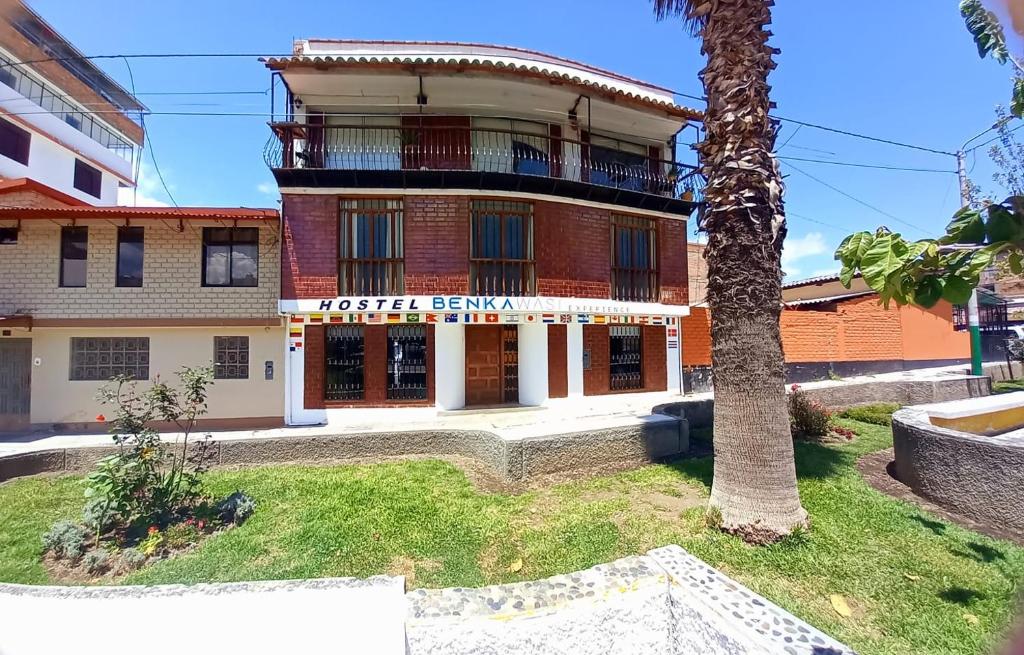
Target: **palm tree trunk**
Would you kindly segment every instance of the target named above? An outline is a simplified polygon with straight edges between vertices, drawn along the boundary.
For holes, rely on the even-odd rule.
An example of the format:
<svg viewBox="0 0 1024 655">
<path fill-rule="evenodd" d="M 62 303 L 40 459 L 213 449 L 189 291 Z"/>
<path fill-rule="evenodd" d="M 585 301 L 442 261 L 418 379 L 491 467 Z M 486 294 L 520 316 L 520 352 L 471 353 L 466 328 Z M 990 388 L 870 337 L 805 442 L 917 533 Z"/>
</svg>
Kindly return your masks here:
<svg viewBox="0 0 1024 655">
<path fill-rule="evenodd" d="M 778 125 L 768 116 L 770 108 L 768 75 L 775 66 L 767 28 L 771 21 L 772 0 L 716 0 L 702 26 L 703 48 L 709 63 L 701 74 L 708 101 L 705 123 L 707 137 L 699 147 L 703 172 L 707 179 L 703 225 L 708 234 L 708 296 L 712 325 L 714 388 L 714 479 L 709 506 L 721 514 L 721 528 L 757 542 L 772 541 L 807 523 L 807 515 L 799 500 L 785 392 L 784 365 L 779 326 L 781 291 L 781 250 L 786 232 L 782 198 L 782 181 L 773 152 Z"/>
</svg>

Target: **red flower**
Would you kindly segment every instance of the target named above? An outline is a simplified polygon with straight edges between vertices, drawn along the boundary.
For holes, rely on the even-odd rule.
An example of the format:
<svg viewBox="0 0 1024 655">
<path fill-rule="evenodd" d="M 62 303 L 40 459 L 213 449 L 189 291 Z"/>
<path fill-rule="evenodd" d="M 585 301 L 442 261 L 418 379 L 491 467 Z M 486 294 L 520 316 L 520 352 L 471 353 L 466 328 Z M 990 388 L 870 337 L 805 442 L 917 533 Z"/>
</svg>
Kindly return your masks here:
<svg viewBox="0 0 1024 655">
<path fill-rule="evenodd" d="M 148 534 L 151 535 L 155 534 L 155 533 L 159 532 L 159 531 L 158 527 L 154 525 L 155 526 L 150 526 L 148 529 Z"/>
<path fill-rule="evenodd" d="M 204 521 L 200 520 L 197 525 L 197 526 L 199 530 L 203 530 L 205 525 Z"/>
<path fill-rule="evenodd" d="M 795 383 L 791 385 L 791 391 L 795 392 L 799 390 L 800 389 L 800 385 Z"/>
<path fill-rule="evenodd" d="M 105 416 L 101 413 L 96 416 L 95 419 L 98 422 L 105 422 L 106 420 Z"/>
</svg>

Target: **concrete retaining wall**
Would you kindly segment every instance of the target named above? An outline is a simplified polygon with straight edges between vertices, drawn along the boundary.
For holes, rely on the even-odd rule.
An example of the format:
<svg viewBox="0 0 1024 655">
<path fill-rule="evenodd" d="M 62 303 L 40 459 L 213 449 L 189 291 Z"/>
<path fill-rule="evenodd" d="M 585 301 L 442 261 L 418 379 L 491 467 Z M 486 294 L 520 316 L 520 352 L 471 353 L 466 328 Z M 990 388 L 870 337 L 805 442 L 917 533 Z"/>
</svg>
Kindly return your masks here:
<svg viewBox="0 0 1024 655">
<path fill-rule="evenodd" d="M 403 594 L 402 578 L 340 579 L 144 587 L 36 587 L 0 584 L 1 652 L 7 655 L 35 655 L 62 652 L 91 655 L 110 652 L 110 642 L 87 637 L 112 616 L 118 617 L 119 643 L 144 644 L 148 655 L 177 655 L 184 645 L 196 652 L 292 653 L 345 652 L 390 655 L 502 655 L 506 654 L 601 655 L 638 653 L 732 655 L 783 653 L 790 655 L 853 655 L 851 650 L 675 546 L 666 546 L 642 555 L 543 580 L 478 588 L 422 589 Z M 172 639 L 152 638 L 151 616 L 187 616 L 221 617 L 219 628 Z M 60 617 L 60 631 L 49 628 L 55 617 Z"/>
<path fill-rule="evenodd" d="M 456 430 L 387 432 L 315 437 L 306 436 L 216 440 L 212 447 L 214 466 L 258 465 L 293 462 L 309 462 L 399 456 L 460 456 L 480 462 L 502 483 L 514 488 L 540 476 L 561 473 L 585 473 L 613 468 L 628 468 L 684 454 L 689 446 L 687 421 L 673 417 L 654 415 L 614 427 L 534 438 L 506 439 L 490 432 Z M 83 473 L 91 470 L 99 459 L 117 451 L 112 447 L 78 447 L 27 452 L 0 457 L 0 482 L 19 477 L 49 472 Z"/>
<path fill-rule="evenodd" d="M 916 493 L 952 511 L 976 520 L 1024 532 L 1024 432 L 1009 433 L 994 437 L 981 437 L 932 425 L 925 409 L 912 407 L 898 411 L 893 416 L 893 432 L 896 476 Z"/>
</svg>

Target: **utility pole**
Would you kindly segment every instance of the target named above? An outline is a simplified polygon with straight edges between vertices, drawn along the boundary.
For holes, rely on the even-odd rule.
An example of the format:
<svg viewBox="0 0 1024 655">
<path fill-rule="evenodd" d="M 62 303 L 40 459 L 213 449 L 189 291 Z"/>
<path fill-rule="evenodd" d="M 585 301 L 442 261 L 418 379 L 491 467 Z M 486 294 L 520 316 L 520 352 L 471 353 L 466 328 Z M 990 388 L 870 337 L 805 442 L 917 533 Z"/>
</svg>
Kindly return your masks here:
<svg viewBox="0 0 1024 655">
<path fill-rule="evenodd" d="M 976 287 L 972 292 L 967 305 L 967 321 L 970 338 L 971 354 L 971 374 L 977 376 L 983 375 L 982 355 L 978 295 Z M 969 205 L 971 201 L 970 194 L 970 186 L 966 171 L 965 160 L 965 153 L 963 149 L 956 152 L 958 174 L 962 207 Z"/>
</svg>

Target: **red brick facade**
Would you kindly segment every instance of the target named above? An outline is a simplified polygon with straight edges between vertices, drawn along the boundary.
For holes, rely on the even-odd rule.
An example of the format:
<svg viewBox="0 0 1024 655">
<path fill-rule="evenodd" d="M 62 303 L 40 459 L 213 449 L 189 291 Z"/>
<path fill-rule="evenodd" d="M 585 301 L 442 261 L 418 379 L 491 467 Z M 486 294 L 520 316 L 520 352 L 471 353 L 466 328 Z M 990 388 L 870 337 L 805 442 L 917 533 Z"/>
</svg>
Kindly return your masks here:
<svg viewBox="0 0 1024 655">
<path fill-rule="evenodd" d="M 610 210 L 563 202 L 534 201 L 534 248 L 537 295 L 605 299 L 611 296 Z M 471 197 L 462 196 L 407 195 L 403 197 L 403 217 L 405 268 L 405 292 L 410 295 L 460 295 L 469 293 L 469 245 Z M 331 298 L 338 294 L 338 229 L 340 196 L 325 194 L 308 195 L 283 194 L 284 238 L 282 268 L 282 298 Z M 661 302 L 668 304 L 687 304 L 686 222 L 660 217 L 657 223 L 661 294 Z"/>
<path fill-rule="evenodd" d="M 547 327 L 548 342 L 548 394 L 549 398 L 563 398 L 568 396 L 567 325 L 554 324 Z"/>
<path fill-rule="evenodd" d="M 590 352 L 591 367 L 584 370 L 584 395 L 598 395 L 612 393 L 610 386 L 610 335 L 609 327 L 604 325 L 585 325 L 583 332 L 583 349 Z M 667 389 L 666 328 L 658 326 L 642 326 L 642 367 L 644 386 L 635 392 L 663 391 Z"/>
<path fill-rule="evenodd" d="M 405 285 L 407 295 L 463 295 L 469 290 L 469 201 L 468 197 L 406 196 L 404 202 Z"/>
</svg>

